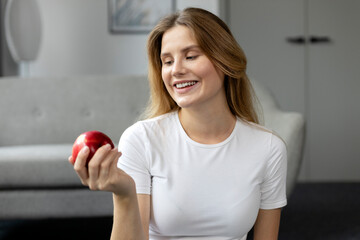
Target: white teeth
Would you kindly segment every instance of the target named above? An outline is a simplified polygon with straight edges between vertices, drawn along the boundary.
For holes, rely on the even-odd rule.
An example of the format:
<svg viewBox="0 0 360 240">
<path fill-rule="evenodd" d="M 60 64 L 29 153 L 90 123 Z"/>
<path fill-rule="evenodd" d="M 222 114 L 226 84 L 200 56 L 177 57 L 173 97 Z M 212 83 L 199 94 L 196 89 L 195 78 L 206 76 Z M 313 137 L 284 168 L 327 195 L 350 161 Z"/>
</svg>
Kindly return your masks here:
<svg viewBox="0 0 360 240">
<path fill-rule="evenodd" d="M 180 83 L 176 84 L 176 88 L 183 88 L 189 86 L 195 85 L 196 83 L 196 81 L 192 82 L 188 82 Z"/>
</svg>

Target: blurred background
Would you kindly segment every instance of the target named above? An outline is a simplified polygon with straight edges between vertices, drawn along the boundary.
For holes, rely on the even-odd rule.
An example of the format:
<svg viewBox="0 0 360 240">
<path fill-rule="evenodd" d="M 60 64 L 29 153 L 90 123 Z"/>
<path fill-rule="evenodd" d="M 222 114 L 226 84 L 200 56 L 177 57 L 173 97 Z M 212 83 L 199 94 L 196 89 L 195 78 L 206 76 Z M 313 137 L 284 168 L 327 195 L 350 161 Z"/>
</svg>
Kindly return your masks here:
<svg viewBox="0 0 360 240">
<path fill-rule="evenodd" d="M 334 234 L 325 238 L 315 237 L 298 239 L 360 239 L 360 225 L 350 215 L 344 216 L 346 210 L 351 214 L 360 214 L 358 204 L 344 203 L 345 199 L 355 202 L 354 196 L 359 197 L 360 167 L 360 131 L 357 126 L 360 121 L 360 47 L 360 1 L 353 0 L 173 0 L 173 9 L 181 9 L 191 6 L 207 9 L 222 18 L 229 26 L 248 58 L 248 73 L 251 79 L 255 79 L 269 88 L 282 109 L 302 113 L 306 121 L 306 137 L 303 157 L 299 174 L 298 185 L 289 201 L 288 210 L 289 217 L 295 225 L 291 225 L 287 233 L 280 234 L 281 239 L 295 239 L 296 229 L 300 229 L 303 234 L 314 224 L 301 228 L 311 216 L 297 217 L 301 212 L 299 208 L 308 206 L 317 209 L 327 203 L 333 204 L 326 211 L 346 205 L 350 207 L 334 217 L 341 221 L 351 220 L 353 225 L 339 231 L 345 232 L 347 237 Z M 25 75 L 34 77 L 92 75 L 145 75 L 147 71 L 146 42 L 148 32 L 110 31 L 109 7 L 111 1 L 87 0 L 37 0 L 41 22 L 41 40 L 34 58 L 26 62 L 26 68 L 11 55 L 6 39 L 4 21 L 6 0 L 1 0 L 0 75 L 4 77 Z M 335 220 L 322 228 L 324 232 L 339 224 Z M 319 218 L 313 217 L 320 222 L 325 212 L 319 212 Z M 319 201 L 319 193 L 327 198 Z M 309 210 L 308 214 L 315 214 L 314 210 Z M 288 221 L 281 224 L 287 226 Z M 10 226 L 3 223 L 4 228 Z M 313 204 L 308 203 L 313 200 Z"/>
</svg>

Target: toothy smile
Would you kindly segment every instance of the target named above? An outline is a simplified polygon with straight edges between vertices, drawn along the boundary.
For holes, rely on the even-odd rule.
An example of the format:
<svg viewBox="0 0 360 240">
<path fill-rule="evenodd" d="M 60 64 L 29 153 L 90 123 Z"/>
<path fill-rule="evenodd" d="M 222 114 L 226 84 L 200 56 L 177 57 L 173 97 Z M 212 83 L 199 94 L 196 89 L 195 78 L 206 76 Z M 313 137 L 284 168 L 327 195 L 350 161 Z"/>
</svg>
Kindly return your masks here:
<svg viewBox="0 0 360 240">
<path fill-rule="evenodd" d="M 179 89 L 194 85 L 198 82 L 197 81 L 193 81 L 191 82 L 187 82 L 179 83 L 175 84 L 175 87 Z"/>
</svg>

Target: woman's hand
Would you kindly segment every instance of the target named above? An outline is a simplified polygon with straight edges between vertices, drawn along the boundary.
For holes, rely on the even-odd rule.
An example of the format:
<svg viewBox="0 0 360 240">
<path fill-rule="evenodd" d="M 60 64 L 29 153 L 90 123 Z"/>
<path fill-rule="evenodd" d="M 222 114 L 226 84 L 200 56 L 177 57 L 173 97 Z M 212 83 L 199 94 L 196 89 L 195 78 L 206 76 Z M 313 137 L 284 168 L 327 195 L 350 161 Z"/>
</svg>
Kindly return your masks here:
<svg viewBox="0 0 360 240">
<path fill-rule="evenodd" d="M 68 160 L 73 165 L 76 172 L 81 180 L 82 184 L 89 187 L 92 190 L 97 190 L 113 192 L 116 195 L 120 197 L 127 197 L 134 193 L 135 189 L 135 184 L 132 178 L 127 174 L 123 171 L 117 167 L 117 162 L 121 154 L 116 148 L 112 149 L 110 145 L 108 144 L 103 146 L 98 149 L 93 157 L 89 162 L 87 168 L 86 164 L 86 160 L 89 153 L 89 148 L 85 147 L 80 151 L 75 162 L 71 155 Z"/>
</svg>

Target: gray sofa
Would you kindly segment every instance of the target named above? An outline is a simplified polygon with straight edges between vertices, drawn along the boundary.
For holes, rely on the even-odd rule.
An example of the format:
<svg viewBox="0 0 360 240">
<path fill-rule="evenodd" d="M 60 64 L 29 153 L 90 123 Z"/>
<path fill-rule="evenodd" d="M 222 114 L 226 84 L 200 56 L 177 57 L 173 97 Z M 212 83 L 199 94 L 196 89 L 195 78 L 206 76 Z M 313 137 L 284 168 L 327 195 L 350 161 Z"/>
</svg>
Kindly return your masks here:
<svg viewBox="0 0 360 240">
<path fill-rule="evenodd" d="M 145 76 L 83 76 L 73 77 L 29 78 L 25 79 L 12 77 L 0 78 L 0 219 L 20 219 L 78 217 L 99 217 L 112 215 L 112 197 L 110 192 L 93 192 L 82 186 L 78 178 L 67 159 L 71 152 L 72 145 L 75 139 L 80 133 L 91 130 L 99 130 L 110 136 L 116 145 L 124 130 L 136 120 L 144 108 L 149 96 L 147 80 Z M 301 160 L 304 132 L 304 119 L 299 113 L 285 113 L 278 109 L 269 92 L 256 82 L 256 90 L 264 109 L 265 125 L 277 131 L 287 144 L 289 153 L 288 174 L 288 194 L 290 194 L 296 181 L 297 175 Z"/>
<path fill-rule="evenodd" d="M 138 116 L 145 106 L 148 98 L 148 84 L 145 77 L 92 76 L 88 77 L 44 78 L 40 79 L 0 78 L 0 218 L 32 218 L 106 216 L 112 215 L 112 194 L 104 192 L 92 192 L 83 187 L 67 159 L 71 152 L 73 142 L 80 133 L 91 130 L 98 130 L 108 134 L 116 145 L 123 131 L 136 120 Z"/>
</svg>

